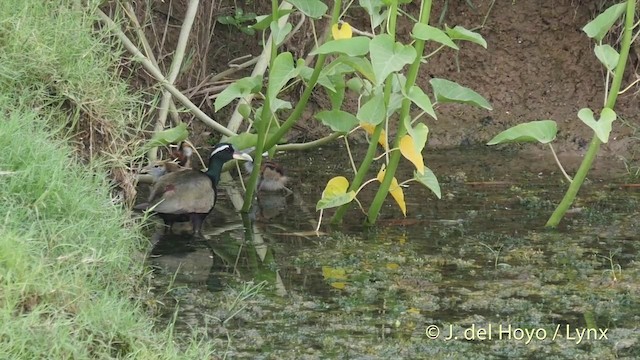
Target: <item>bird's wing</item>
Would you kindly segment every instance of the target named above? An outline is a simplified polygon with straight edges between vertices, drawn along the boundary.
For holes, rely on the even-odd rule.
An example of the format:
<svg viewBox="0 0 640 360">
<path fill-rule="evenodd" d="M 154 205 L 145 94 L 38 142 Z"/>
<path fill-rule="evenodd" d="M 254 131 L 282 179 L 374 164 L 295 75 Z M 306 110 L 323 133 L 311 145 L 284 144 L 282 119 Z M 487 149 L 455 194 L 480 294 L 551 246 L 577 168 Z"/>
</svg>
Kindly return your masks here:
<svg viewBox="0 0 640 360">
<path fill-rule="evenodd" d="M 174 214 L 197 213 L 208 213 L 213 207 L 215 203 L 215 193 L 210 179 L 205 174 L 198 171 L 179 171 L 181 172 L 171 173 L 164 176 L 157 182 L 152 191 L 152 198 L 150 201 L 150 207 L 155 206 L 154 211 L 159 213 Z"/>
</svg>

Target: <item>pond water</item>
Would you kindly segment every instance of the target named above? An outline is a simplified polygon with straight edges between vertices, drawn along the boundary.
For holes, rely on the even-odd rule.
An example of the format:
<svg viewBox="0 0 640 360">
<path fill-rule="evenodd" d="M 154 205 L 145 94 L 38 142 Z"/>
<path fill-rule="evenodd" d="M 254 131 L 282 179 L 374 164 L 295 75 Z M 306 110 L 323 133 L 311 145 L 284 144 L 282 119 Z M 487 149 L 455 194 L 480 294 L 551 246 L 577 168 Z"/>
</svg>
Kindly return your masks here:
<svg viewBox="0 0 640 360">
<path fill-rule="evenodd" d="M 640 189 L 607 161 L 599 161 L 581 190 L 572 210 L 555 231 L 542 228 L 566 188 L 566 182 L 553 163 L 552 155 L 471 149 L 439 152 L 426 156 L 426 162 L 439 178 L 442 189 L 441 201 L 417 183 L 404 190 L 409 214 L 404 218 L 395 203 L 388 199 L 376 228 L 364 228 L 362 213 L 354 206 L 341 227 L 330 227 L 327 213 L 319 236 L 313 233 L 318 216 L 314 208 L 328 178 L 337 175 L 351 176 L 343 150 L 323 150 L 306 153 L 292 153 L 278 159 L 286 168 L 294 195 L 261 194 L 258 210 L 243 219 L 235 213 L 228 198 L 223 196 L 205 225 L 205 239 L 194 239 L 190 234 L 154 235 L 155 245 L 147 259 L 154 270 L 155 308 L 166 322 L 175 321 L 176 338 L 188 342 L 194 328 L 218 349 L 218 357 L 258 359 L 335 359 L 544 358 L 640 358 L 640 221 Z M 357 197 L 367 206 L 377 186 L 373 184 Z M 405 179 L 412 171 L 407 168 L 397 178 Z"/>
</svg>

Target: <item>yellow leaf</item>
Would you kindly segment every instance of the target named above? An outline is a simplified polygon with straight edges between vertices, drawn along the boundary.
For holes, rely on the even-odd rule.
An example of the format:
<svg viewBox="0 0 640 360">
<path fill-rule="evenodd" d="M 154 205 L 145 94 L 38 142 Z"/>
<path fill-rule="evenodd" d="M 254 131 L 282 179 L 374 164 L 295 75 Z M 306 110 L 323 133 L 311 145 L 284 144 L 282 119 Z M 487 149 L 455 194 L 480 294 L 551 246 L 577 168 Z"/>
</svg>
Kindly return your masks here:
<svg viewBox="0 0 640 360">
<path fill-rule="evenodd" d="M 347 39 L 352 38 L 352 29 L 350 25 L 348 23 L 344 22 L 340 28 L 338 24 L 334 24 L 332 27 L 332 35 L 335 40 L 342 39 Z"/>
<path fill-rule="evenodd" d="M 341 268 L 334 268 L 327 266 L 323 266 L 322 269 L 323 277 L 326 279 L 330 279 L 343 280 L 347 278 L 345 269 Z"/>
<path fill-rule="evenodd" d="M 403 156 L 413 163 L 417 170 L 419 174 L 424 174 L 424 161 L 421 153 L 417 151 L 415 147 L 413 138 L 409 134 L 402 137 L 400 144 L 400 150 Z"/>
<path fill-rule="evenodd" d="M 399 267 L 400 266 L 396 263 L 389 263 L 385 265 L 388 270 L 397 270 Z"/>
<path fill-rule="evenodd" d="M 407 310 L 407 313 L 414 314 L 420 314 L 420 310 L 416 308 L 412 307 Z"/>
<path fill-rule="evenodd" d="M 348 188 L 349 184 L 348 180 L 343 176 L 338 176 L 329 180 L 322 194 L 322 197 L 332 197 L 340 195 L 345 194 Z"/>
<path fill-rule="evenodd" d="M 344 289 L 346 287 L 347 283 L 343 282 L 333 282 L 329 285 L 337 289 Z"/>
<path fill-rule="evenodd" d="M 387 139 L 386 133 L 384 129 L 383 129 L 379 137 L 378 141 L 381 146 L 386 150 L 388 150 Z M 374 125 L 367 123 L 362 122 L 358 125 L 370 135 L 372 135 L 374 131 L 375 127 Z"/>
<path fill-rule="evenodd" d="M 404 198 L 404 194 L 402 188 L 399 184 L 396 178 L 394 177 L 391 184 L 390 183 L 389 192 L 395 200 L 399 206 L 405 217 L 406 215 L 406 204 Z M 384 163 L 377 176 L 378 182 L 382 182 L 384 178 L 386 171 Z"/>
</svg>

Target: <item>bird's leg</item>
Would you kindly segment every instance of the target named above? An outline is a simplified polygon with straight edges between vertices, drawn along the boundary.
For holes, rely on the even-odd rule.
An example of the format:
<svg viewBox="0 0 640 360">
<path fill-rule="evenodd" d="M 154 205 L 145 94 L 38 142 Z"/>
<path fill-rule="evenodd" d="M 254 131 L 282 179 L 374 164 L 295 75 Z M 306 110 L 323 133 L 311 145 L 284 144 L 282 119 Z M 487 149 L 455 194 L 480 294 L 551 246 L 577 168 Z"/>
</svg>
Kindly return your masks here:
<svg viewBox="0 0 640 360">
<path fill-rule="evenodd" d="M 193 233 L 194 235 L 202 237 L 202 233 L 203 217 L 199 214 L 191 214 L 190 217 L 190 221 L 191 219 Z"/>
</svg>

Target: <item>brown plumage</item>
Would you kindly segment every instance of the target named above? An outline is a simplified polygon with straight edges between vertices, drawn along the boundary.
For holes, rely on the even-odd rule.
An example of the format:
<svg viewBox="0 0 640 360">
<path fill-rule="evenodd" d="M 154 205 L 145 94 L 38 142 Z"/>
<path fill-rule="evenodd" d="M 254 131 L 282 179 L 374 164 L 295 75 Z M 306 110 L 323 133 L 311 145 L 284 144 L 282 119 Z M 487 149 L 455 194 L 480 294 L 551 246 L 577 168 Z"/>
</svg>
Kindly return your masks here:
<svg viewBox="0 0 640 360">
<path fill-rule="evenodd" d="M 176 159 L 179 165 L 186 168 L 192 168 L 192 157 L 194 150 L 190 145 L 185 142 L 182 142 L 175 147 L 175 149 L 170 150 L 170 156 L 172 159 Z"/>
<path fill-rule="evenodd" d="M 281 165 L 273 161 L 263 158 L 260 170 L 260 175 L 257 187 L 257 191 L 270 191 L 272 192 L 284 190 L 289 193 L 292 191 L 285 186 L 289 179 L 285 174 Z M 245 162 L 245 170 L 249 173 L 251 173 L 253 169 L 253 162 Z"/>
<path fill-rule="evenodd" d="M 209 160 L 209 166 L 206 172 L 191 170 L 184 170 L 169 173 L 160 177 L 153 187 L 147 208 L 160 216 L 170 227 L 175 221 L 188 217 L 192 224 L 194 234 L 201 234 L 201 229 L 205 218 L 215 206 L 217 195 L 216 187 L 219 181 L 223 164 L 232 159 L 238 159 L 251 161 L 251 157 L 246 154 L 236 152 L 230 144 L 223 143 L 215 146 L 212 151 Z"/>
</svg>

